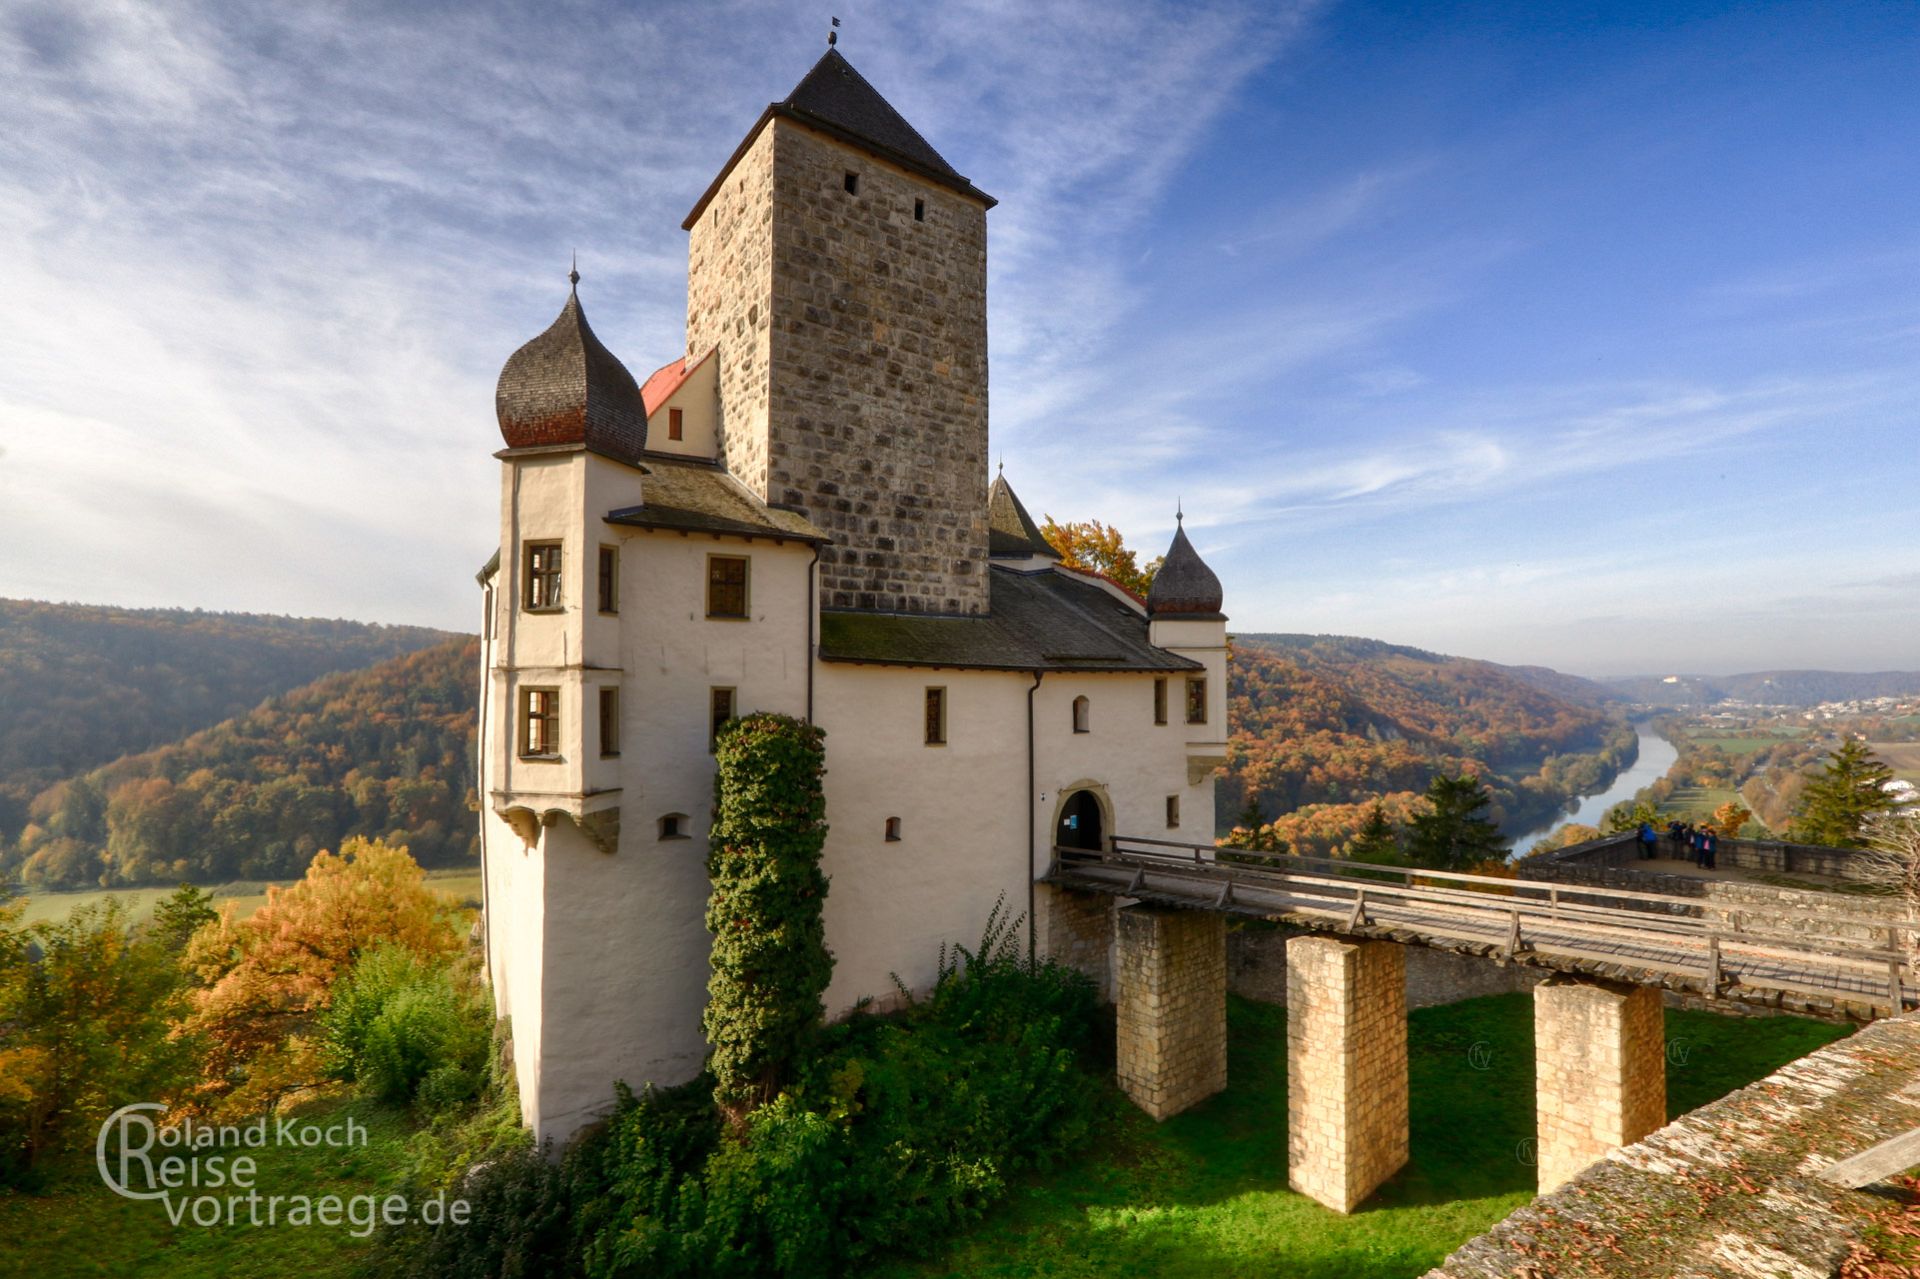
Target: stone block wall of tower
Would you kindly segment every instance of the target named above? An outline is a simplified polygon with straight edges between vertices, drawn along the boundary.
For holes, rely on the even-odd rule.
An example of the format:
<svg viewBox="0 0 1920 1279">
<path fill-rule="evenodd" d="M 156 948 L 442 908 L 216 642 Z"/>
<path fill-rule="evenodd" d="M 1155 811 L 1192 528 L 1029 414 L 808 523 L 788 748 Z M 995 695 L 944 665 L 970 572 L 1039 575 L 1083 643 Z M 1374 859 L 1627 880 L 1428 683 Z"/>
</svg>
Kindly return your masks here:
<svg viewBox="0 0 1920 1279">
<path fill-rule="evenodd" d="M 721 449 L 730 472 L 770 503 L 799 510 L 834 539 L 821 553 L 820 586 L 823 606 L 911 613 L 970 614 L 988 611 L 987 474 L 986 226 L 983 204 L 786 119 L 777 117 L 758 135 L 692 228 L 689 285 L 689 354 L 721 347 Z"/>
</svg>

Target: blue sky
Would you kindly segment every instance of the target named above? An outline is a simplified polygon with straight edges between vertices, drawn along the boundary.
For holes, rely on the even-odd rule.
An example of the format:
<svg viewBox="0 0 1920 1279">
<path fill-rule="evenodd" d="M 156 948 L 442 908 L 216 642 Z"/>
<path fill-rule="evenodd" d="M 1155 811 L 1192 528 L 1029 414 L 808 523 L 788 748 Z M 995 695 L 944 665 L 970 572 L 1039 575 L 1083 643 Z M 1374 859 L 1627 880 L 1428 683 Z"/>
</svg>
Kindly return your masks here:
<svg viewBox="0 0 1920 1279">
<path fill-rule="evenodd" d="M 1003 201 L 990 216 L 993 451 L 1035 513 L 1111 520 L 1150 553 L 1165 545 L 1178 497 L 1196 542 L 1225 580 L 1234 629 L 1341 632 L 1584 673 L 1920 667 L 1920 430 L 1920 91 L 1920 11 L 1907 4 L 1750 5 L 928 3 L 835 0 L 847 55 L 962 172 Z M 344 616 L 472 629 L 498 502 L 492 385 L 505 356 L 553 318 L 576 247 L 594 327 L 640 377 L 681 350 L 686 244 L 678 222 L 766 102 L 782 96 L 820 53 L 828 10 L 771 3 L 241 6 L 19 1 L 0 18 L 0 595 Z"/>
</svg>

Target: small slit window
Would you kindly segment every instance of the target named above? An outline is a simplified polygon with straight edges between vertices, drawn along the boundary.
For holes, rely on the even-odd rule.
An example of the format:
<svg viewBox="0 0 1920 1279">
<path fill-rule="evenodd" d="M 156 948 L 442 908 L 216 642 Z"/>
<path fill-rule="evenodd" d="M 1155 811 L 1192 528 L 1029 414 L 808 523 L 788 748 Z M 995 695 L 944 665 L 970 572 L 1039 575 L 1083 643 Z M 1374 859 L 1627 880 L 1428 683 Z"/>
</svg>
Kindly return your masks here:
<svg viewBox="0 0 1920 1279">
<path fill-rule="evenodd" d="M 1191 725 L 1207 724 L 1207 680 L 1203 677 L 1188 677 L 1186 681 L 1186 722 Z"/>
<path fill-rule="evenodd" d="M 529 611 L 543 611 L 556 610 L 561 606 L 561 577 L 562 547 L 560 543 L 528 543 L 525 548 L 526 564 L 524 606 Z"/>
<path fill-rule="evenodd" d="M 618 609 L 618 551 L 616 547 L 602 545 L 598 548 L 597 579 L 598 611 L 603 614 L 615 614 Z"/>
<path fill-rule="evenodd" d="M 722 728 L 735 717 L 735 689 L 717 687 L 710 690 L 710 718 L 709 751 L 713 752 L 717 747 L 717 738 Z"/>
<path fill-rule="evenodd" d="M 924 743 L 930 746 L 945 745 L 947 738 L 946 698 L 945 687 L 930 687 L 925 690 L 924 707 Z"/>
<path fill-rule="evenodd" d="M 843 186 L 846 193 L 852 195 L 858 195 L 859 178 L 858 174 L 853 172 L 846 172 L 843 179 Z"/>
<path fill-rule="evenodd" d="M 885 841 L 890 842 L 899 842 L 902 837 L 902 819 L 896 816 L 887 818 L 885 822 Z"/>
<path fill-rule="evenodd" d="M 681 441 L 684 437 L 684 425 L 683 410 L 679 408 L 669 408 L 668 437 L 670 441 Z"/>
<path fill-rule="evenodd" d="M 914 220 L 920 222 L 924 222 L 925 218 L 925 202 L 922 198 L 914 200 L 913 212 Z"/>
<path fill-rule="evenodd" d="M 1075 698 L 1072 704 L 1072 726 L 1075 733 L 1090 733 L 1090 703 L 1088 698 L 1083 695 Z"/>
<path fill-rule="evenodd" d="M 521 713 L 520 754 L 523 758 L 554 758 L 557 754 L 558 726 L 558 691 L 551 688 L 526 688 L 521 691 Z"/>
<path fill-rule="evenodd" d="M 1171 795 L 1166 798 L 1165 804 L 1166 812 L 1166 827 L 1170 830 L 1178 829 L 1180 825 L 1180 797 L 1176 795 Z"/>
<path fill-rule="evenodd" d="M 1166 677 L 1156 677 L 1154 681 L 1153 697 L 1154 724 L 1159 725 L 1168 724 L 1168 681 Z"/>
<path fill-rule="evenodd" d="M 663 841 L 674 840 L 682 840 L 690 838 L 686 828 L 688 816 L 682 813 L 670 813 L 659 818 L 659 839 Z"/>
<path fill-rule="evenodd" d="M 599 735 L 600 754 L 603 758 L 616 757 L 620 754 L 620 724 L 619 691 L 616 687 L 601 687 L 598 691 Z"/>
</svg>

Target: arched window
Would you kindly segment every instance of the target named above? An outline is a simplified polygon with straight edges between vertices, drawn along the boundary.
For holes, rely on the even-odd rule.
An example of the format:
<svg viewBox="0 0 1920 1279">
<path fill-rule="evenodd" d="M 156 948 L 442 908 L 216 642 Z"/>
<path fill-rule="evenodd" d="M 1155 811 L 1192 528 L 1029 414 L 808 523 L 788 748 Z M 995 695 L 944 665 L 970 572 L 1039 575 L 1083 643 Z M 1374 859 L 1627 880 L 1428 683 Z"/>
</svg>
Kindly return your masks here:
<svg viewBox="0 0 1920 1279">
<path fill-rule="evenodd" d="M 1090 731 L 1090 703 L 1088 698 L 1083 695 L 1075 698 L 1072 704 L 1072 712 L 1073 732 L 1078 733 L 1086 733 Z"/>
</svg>

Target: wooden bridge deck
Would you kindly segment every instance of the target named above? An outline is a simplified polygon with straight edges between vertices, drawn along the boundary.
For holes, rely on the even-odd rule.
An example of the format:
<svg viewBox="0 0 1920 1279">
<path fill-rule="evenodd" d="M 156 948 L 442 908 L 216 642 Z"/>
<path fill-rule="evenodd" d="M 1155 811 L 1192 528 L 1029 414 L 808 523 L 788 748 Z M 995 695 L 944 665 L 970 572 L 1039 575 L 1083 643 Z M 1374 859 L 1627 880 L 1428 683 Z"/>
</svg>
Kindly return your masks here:
<svg viewBox="0 0 1920 1279">
<path fill-rule="evenodd" d="M 1506 961 L 1823 1016 L 1865 1019 L 1902 1012 L 1920 1002 L 1920 987 L 1904 969 L 1909 937 L 1920 925 L 1878 918 L 1821 918 L 1749 907 L 1732 908 L 1705 899 L 1297 857 L 1260 857 L 1260 864 L 1219 860 L 1214 846 L 1115 837 L 1105 852 L 1057 848 L 1045 883 L 1165 905 L 1261 918 L 1319 932 L 1418 944 Z M 1878 930 L 1885 944 L 1871 946 L 1834 930 Z"/>
</svg>

